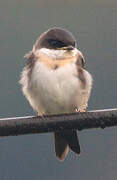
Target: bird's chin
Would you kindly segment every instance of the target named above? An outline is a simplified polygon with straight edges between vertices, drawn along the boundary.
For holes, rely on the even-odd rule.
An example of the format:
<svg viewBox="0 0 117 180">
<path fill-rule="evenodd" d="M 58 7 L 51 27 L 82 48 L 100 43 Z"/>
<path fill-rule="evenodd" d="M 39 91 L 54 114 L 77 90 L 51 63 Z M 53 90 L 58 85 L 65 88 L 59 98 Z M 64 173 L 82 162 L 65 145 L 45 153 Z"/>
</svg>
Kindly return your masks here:
<svg viewBox="0 0 117 180">
<path fill-rule="evenodd" d="M 40 48 L 42 49 L 39 49 L 35 51 L 35 55 L 38 57 L 41 55 L 47 56 L 52 59 L 56 59 L 54 60 L 58 59 L 62 59 L 71 58 L 77 55 L 78 51 L 78 50 L 79 49 L 75 48 L 72 50 L 57 50 L 44 48 Z"/>
</svg>

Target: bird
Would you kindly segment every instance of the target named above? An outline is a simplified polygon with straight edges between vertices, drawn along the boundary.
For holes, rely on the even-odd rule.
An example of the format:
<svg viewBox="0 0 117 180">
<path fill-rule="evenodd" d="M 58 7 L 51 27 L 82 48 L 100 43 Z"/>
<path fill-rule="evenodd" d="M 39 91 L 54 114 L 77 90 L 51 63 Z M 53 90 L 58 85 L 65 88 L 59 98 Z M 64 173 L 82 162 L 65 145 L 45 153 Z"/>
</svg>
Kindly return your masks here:
<svg viewBox="0 0 117 180">
<path fill-rule="evenodd" d="M 32 50 L 27 53 L 24 57 L 27 58 L 26 64 L 22 71 L 19 82 L 21 85 L 23 94 L 27 99 L 32 107 L 38 114 L 39 116 L 55 114 L 85 112 L 86 110 L 92 87 L 92 75 L 86 70 L 84 57 L 80 50 L 77 47 L 76 39 L 71 32 L 63 28 L 57 27 L 52 27 L 40 35 L 33 46 Z M 80 153 L 80 146 L 78 136 L 76 130 L 63 130 L 59 132 L 54 132 L 54 143 L 56 156 L 60 161 L 64 160 L 70 150 L 79 155 Z"/>
</svg>

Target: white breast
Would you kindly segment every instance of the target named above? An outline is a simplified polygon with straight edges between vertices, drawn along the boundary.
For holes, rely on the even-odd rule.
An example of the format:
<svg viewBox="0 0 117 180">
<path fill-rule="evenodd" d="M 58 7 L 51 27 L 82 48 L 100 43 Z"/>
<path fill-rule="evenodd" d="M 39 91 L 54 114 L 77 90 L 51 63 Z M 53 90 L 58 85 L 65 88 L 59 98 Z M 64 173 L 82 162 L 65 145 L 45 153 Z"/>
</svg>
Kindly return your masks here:
<svg viewBox="0 0 117 180">
<path fill-rule="evenodd" d="M 34 67 L 31 78 L 30 87 L 26 87 L 25 85 L 27 80 L 25 79 L 24 88 L 23 86 L 23 91 L 25 95 L 29 101 L 31 105 L 36 111 L 41 113 L 44 114 L 48 114 L 65 113 L 74 112 L 74 111 L 76 107 L 78 108 L 82 107 L 85 102 L 86 105 L 90 94 L 92 79 L 90 74 L 86 71 L 85 70 L 86 82 L 86 88 L 82 89 L 80 80 L 78 79 L 76 66 L 74 63 L 68 64 L 62 67 L 55 70 L 50 69 L 44 66 L 45 65 L 41 62 L 37 61 Z M 22 73 L 26 74 L 26 71 Z"/>
</svg>

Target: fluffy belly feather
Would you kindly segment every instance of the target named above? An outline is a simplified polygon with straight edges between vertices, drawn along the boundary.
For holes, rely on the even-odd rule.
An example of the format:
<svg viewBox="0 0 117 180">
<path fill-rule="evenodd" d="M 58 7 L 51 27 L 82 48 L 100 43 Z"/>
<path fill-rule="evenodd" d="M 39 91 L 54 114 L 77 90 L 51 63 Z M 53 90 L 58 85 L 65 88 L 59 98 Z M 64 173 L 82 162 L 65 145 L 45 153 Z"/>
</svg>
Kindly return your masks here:
<svg viewBox="0 0 117 180">
<path fill-rule="evenodd" d="M 76 67 L 74 63 L 71 63 L 64 66 L 55 70 L 50 69 L 46 68 L 42 62 L 37 61 L 32 72 L 30 81 L 30 85 L 26 86 L 28 78 L 24 80 L 25 82 L 22 81 L 23 87 L 23 92 L 29 101 L 31 105 L 34 109 L 35 110 L 41 114 L 46 114 L 67 113 L 74 112 L 76 108 L 83 108 L 83 103 L 86 106 L 89 97 L 91 86 L 91 78 L 90 74 L 86 71 L 85 72 L 87 77 L 88 74 L 88 79 L 86 78 L 86 88 L 82 90 L 81 82 L 78 76 Z M 22 73 L 26 74 L 26 71 Z M 90 79 L 90 84 L 89 82 Z"/>
</svg>

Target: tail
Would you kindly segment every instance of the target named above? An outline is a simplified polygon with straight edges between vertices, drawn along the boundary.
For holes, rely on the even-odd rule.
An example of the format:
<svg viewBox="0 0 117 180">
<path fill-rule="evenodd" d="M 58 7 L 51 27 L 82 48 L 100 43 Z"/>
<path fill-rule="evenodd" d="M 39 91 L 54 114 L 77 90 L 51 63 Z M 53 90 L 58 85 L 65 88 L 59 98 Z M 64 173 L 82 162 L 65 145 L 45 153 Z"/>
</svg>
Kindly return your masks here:
<svg viewBox="0 0 117 180">
<path fill-rule="evenodd" d="M 56 155 L 60 160 L 64 160 L 69 151 L 69 149 L 70 149 L 77 154 L 80 154 L 80 147 L 78 138 L 77 133 L 74 129 L 73 131 L 68 131 L 58 132 L 54 133 L 55 141 L 55 149 Z"/>
</svg>

